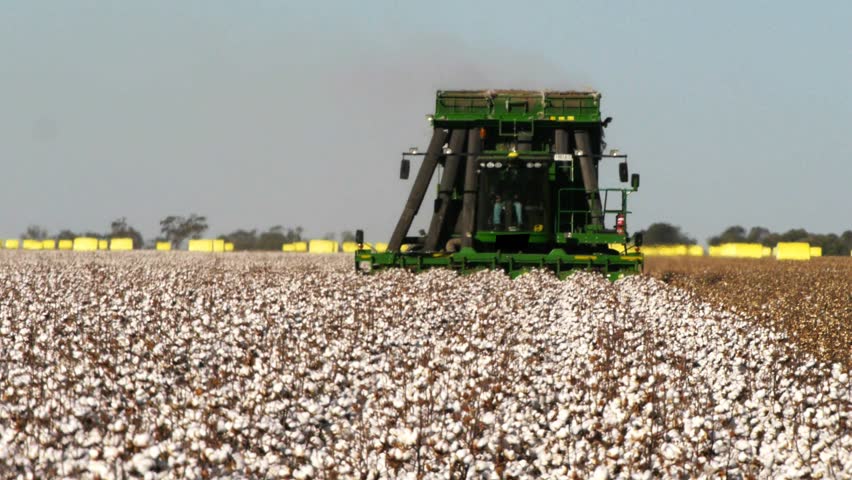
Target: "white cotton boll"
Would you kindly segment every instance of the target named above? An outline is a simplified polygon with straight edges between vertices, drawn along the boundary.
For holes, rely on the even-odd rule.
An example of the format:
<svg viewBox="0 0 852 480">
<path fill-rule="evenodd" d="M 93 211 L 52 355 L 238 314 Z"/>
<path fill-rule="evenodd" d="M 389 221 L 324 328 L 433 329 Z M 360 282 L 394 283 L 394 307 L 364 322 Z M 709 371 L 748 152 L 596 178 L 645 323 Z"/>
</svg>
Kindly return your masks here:
<svg viewBox="0 0 852 480">
<path fill-rule="evenodd" d="M 412 429 L 403 428 L 396 433 L 396 437 L 402 445 L 408 446 L 412 446 L 416 444 L 419 433 L 419 429 Z"/>
<path fill-rule="evenodd" d="M 486 413 L 482 415 L 481 420 L 482 423 L 486 425 L 493 425 L 496 419 L 495 415 L 491 412 L 486 412 Z"/>
<path fill-rule="evenodd" d="M 735 444 L 735 448 L 740 451 L 746 452 L 751 451 L 752 448 L 750 444 L 747 440 L 738 440 Z"/>
<path fill-rule="evenodd" d="M 155 460 L 144 453 L 138 453 L 132 457 L 131 461 L 132 469 L 139 473 L 144 475 L 146 473 L 155 465 Z"/>
<path fill-rule="evenodd" d="M 293 474 L 293 478 L 300 480 L 307 479 L 312 477 L 314 473 L 314 468 L 310 465 L 304 465 L 296 470 Z"/>
<path fill-rule="evenodd" d="M 667 443 L 662 446 L 661 450 L 663 457 L 671 461 L 679 459 L 682 453 L 682 451 L 680 447 L 675 444 Z"/>
<path fill-rule="evenodd" d="M 607 480 L 609 477 L 609 473 L 606 467 L 600 464 L 595 470 L 592 475 L 592 480 Z"/>
<path fill-rule="evenodd" d="M 114 422 L 114 423 L 110 425 L 109 429 L 114 432 L 122 432 L 126 430 L 126 424 L 123 420 L 119 419 Z"/>
<path fill-rule="evenodd" d="M 469 456 L 469 451 L 465 448 L 460 448 L 453 453 L 454 458 L 458 461 L 462 461 L 463 463 L 467 463 L 463 461 Z"/>
<path fill-rule="evenodd" d="M 111 467 L 106 462 L 100 461 L 90 461 L 87 466 L 87 470 L 93 475 L 97 477 L 104 478 L 110 478 L 112 471 Z"/>
<path fill-rule="evenodd" d="M 95 445 L 101 444 L 103 440 L 102 436 L 98 429 L 94 429 L 89 432 L 85 441 L 83 444 L 84 446 L 89 447 Z"/>
<path fill-rule="evenodd" d="M 405 461 L 409 460 L 413 456 L 412 452 L 395 447 L 391 449 L 389 453 L 390 457 L 397 461 Z"/>
<path fill-rule="evenodd" d="M 59 427 L 61 432 L 66 435 L 69 435 L 75 432 L 83 426 L 76 417 L 70 417 L 61 423 Z"/>
<path fill-rule="evenodd" d="M 118 448 L 111 446 L 106 446 L 103 450 L 103 459 L 109 462 L 109 461 L 113 460 L 119 456 L 120 452 Z"/>
<path fill-rule="evenodd" d="M 147 447 L 150 441 L 150 436 L 146 433 L 138 433 L 133 438 L 132 443 L 135 447 L 140 448 Z"/>
</svg>

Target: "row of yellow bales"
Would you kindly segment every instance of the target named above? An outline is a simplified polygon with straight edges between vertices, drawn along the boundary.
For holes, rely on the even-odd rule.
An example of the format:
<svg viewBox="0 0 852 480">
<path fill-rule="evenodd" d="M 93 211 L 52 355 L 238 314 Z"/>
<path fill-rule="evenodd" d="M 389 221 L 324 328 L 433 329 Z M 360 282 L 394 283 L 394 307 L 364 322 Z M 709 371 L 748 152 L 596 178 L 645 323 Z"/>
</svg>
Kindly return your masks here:
<svg viewBox="0 0 852 480">
<path fill-rule="evenodd" d="M 56 250 L 89 251 L 107 250 L 112 251 L 129 251 L 134 249 L 133 238 L 124 238 L 100 239 L 92 237 L 79 237 L 74 239 L 53 240 L 53 239 L 42 240 L 26 239 L 22 240 L 14 239 L 0 240 L 0 245 L 4 249 L 16 250 L 20 248 L 26 250 Z M 189 241 L 188 251 L 213 252 L 229 252 L 234 250 L 233 243 L 218 239 L 195 239 Z M 171 242 L 156 242 L 156 251 L 168 251 L 172 249 Z"/>
<path fill-rule="evenodd" d="M 0 241 L 3 249 L 12 250 L 22 249 L 27 250 L 62 250 L 85 251 L 110 250 L 113 251 L 126 251 L 133 250 L 133 238 L 114 238 L 110 240 L 94 238 L 95 237 L 79 237 L 74 239 L 63 239 L 59 240 L 49 239 L 44 240 L 26 239 L 21 240 L 15 239 L 8 239 Z"/>
<path fill-rule="evenodd" d="M 358 244 L 354 242 L 339 242 L 331 240 L 311 240 L 307 241 L 288 243 L 283 244 L 281 251 L 295 253 L 335 253 L 339 252 L 350 253 L 354 253 L 358 248 Z M 364 248 L 369 249 L 373 249 L 378 252 L 386 252 L 388 245 L 382 242 L 373 244 L 365 243 Z M 403 245 L 403 251 L 407 250 L 405 249 Z"/>
<path fill-rule="evenodd" d="M 805 242 L 780 242 L 774 248 L 755 243 L 728 243 L 709 247 L 707 254 L 711 257 L 738 258 L 768 258 L 773 257 L 779 260 L 808 260 L 814 257 L 822 257 L 822 247 L 812 246 Z M 644 246 L 639 250 L 647 256 L 704 256 L 704 248 L 699 245 L 661 245 L 659 246 Z"/>
<path fill-rule="evenodd" d="M 195 252 L 230 252 L 234 251 L 234 244 L 221 239 L 192 239 L 188 241 L 188 250 Z M 168 242 L 158 242 L 156 249 L 161 251 L 160 243 L 164 244 L 162 250 L 168 250 L 172 245 Z"/>
</svg>

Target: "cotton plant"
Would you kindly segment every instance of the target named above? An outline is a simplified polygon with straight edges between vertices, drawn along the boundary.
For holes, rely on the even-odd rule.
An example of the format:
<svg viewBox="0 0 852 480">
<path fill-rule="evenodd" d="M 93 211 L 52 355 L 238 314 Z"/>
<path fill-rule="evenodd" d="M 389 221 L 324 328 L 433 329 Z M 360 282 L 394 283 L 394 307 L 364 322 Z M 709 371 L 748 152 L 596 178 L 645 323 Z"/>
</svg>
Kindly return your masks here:
<svg viewBox="0 0 852 480">
<path fill-rule="evenodd" d="M 141 252 L 128 255 L 10 255 L 1 271 L 0 348 L 6 353 L 0 369 L 0 477 L 165 478 L 659 478 L 663 477 L 848 478 L 852 471 L 851 390 L 847 365 L 821 363 L 797 348 L 794 340 L 738 314 L 703 303 L 687 293 L 647 277 L 635 276 L 612 283 L 593 273 L 577 273 L 564 282 L 537 270 L 512 281 L 499 271 L 463 276 L 440 270 L 416 274 L 395 270 L 371 276 L 354 273 L 349 256 L 310 257 L 293 255 L 165 256 Z"/>
</svg>

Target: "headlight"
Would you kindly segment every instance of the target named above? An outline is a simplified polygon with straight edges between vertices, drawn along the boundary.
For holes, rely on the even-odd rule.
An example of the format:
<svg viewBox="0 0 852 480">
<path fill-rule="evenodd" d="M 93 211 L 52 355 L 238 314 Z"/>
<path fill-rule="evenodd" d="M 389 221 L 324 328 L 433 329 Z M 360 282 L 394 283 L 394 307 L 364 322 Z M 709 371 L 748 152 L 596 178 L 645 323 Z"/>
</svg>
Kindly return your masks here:
<svg viewBox="0 0 852 480">
<path fill-rule="evenodd" d="M 358 267 L 361 272 L 368 273 L 371 271 L 372 267 L 372 263 L 369 261 L 360 261 L 358 265 Z"/>
</svg>

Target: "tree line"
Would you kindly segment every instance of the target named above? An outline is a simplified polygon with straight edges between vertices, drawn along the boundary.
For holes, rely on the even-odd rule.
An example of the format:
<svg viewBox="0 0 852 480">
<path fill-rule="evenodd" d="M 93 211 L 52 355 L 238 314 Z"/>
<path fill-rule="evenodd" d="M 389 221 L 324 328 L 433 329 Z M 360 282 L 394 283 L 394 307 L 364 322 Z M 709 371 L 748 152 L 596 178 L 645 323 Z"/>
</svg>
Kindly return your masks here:
<svg viewBox="0 0 852 480">
<path fill-rule="evenodd" d="M 236 250 L 281 250 L 282 244 L 303 241 L 303 232 L 302 226 L 288 227 L 277 225 L 264 230 L 256 229 L 239 229 L 227 234 L 216 237 L 233 243 Z M 65 228 L 52 236 L 45 227 L 31 224 L 20 237 L 24 239 L 42 240 L 53 237 L 58 240 L 73 239 L 79 237 L 91 237 L 101 239 L 124 238 L 133 238 L 134 249 L 145 248 L 145 240 L 139 230 L 130 225 L 125 216 L 110 222 L 109 229 L 105 232 L 86 231 L 76 232 Z M 179 248 L 186 240 L 201 238 L 209 229 L 207 217 L 193 213 L 187 216 L 169 215 L 159 221 L 160 235 L 153 239 L 149 247 L 156 242 L 170 242 L 173 248 Z M 347 230 L 340 233 L 340 240 L 346 242 L 355 240 L 355 234 L 351 231 Z M 321 238 L 335 241 L 337 235 L 333 233 L 327 233 Z"/>
<path fill-rule="evenodd" d="M 20 237 L 26 239 L 43 240 L 49 238 L 54 238 L 58 240 L 72 240 L 79 237 L 89 237 L 101 239 L 126 238 L 131 238 L 135 249 L 140 249 L 145 247 L 144 238 L 139 230 L 130 225 L 125 217 L 120 217 L 111 222 L 106 232 L 86 231 L 75 231 L 68 229 L 61 230 L 55 235 L 51 235 L 46 228 L 38 225 L 30 225 Z M 155 238 L 153 242 L 167 241 L 176 247 L 189 238 L 200 238 L 208 229 L 206 216 L 192 214 L 188 216 L 169 215 L 160 221 L 160 236 Z"/>
<path fill-rule="evenodd" d="M 813 246 L 821 246 L 823 255 L 837 255 L 848 256 L 852 250 L 852 230 L 848 230 L 838 235 L 833 233 L 825 234 L 812 233 L 800 228 L 792 229 L 782 233 L 773 232 L 766 228 L 758 226 L 747 229 L 736 224 L 727 228 L 719 234 L 708 238 L 708 245 L 715 246 L 725 243 L 758 243 L 772 248 L 780 242 L 806 242 Z M 642 231 L 645 245 L 696 244 L 695 239 L 682 231 L 680 227 L 664 222 L 658 222 L 650 225 L 646 230 Z"/>
</svg>

